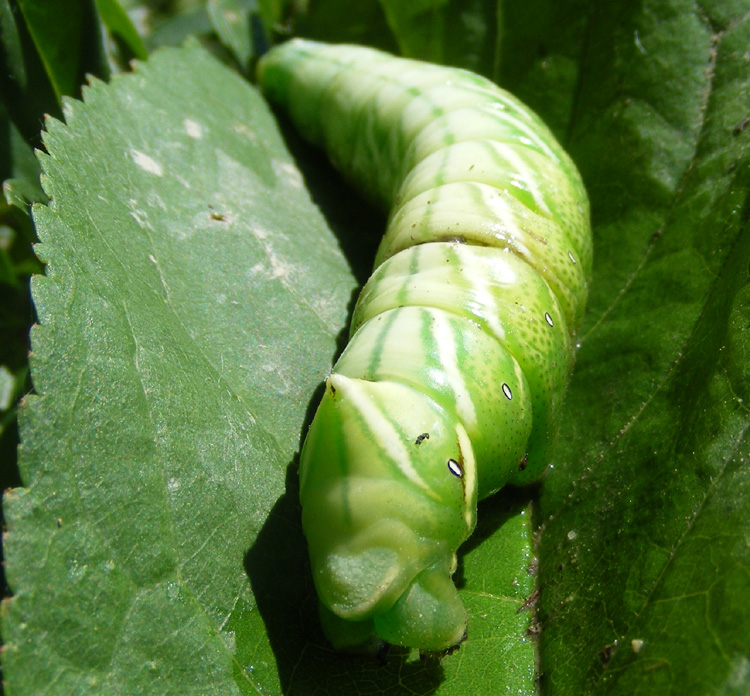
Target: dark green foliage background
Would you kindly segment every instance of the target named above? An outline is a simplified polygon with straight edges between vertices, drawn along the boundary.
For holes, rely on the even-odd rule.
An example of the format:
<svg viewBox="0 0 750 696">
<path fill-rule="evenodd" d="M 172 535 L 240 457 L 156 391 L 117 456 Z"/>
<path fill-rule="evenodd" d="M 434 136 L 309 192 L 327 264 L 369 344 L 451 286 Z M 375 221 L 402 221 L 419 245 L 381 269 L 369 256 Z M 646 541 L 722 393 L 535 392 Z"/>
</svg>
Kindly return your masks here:
<svg viewBox="0 0 750 696">
<path fill-rule="evenodd" d="M 5 486 L 25 484 L 4 495 L 6 569 L 13 598 L 2 604 L 6 693 L 168 694 L 287 693 L 496 694 L 510 689 L 551 694 L 747 694 L 750 690 L 750 486 L 747 407 L 750 382 L 750 203 L 750 3 L 743 1 L 625 0 L 605 3 L 449 1 L 233 0 L 127 3 L 140 39 L 114 3 L 1 1 L 3 71 L 0 164 L 5 196 L 0 212 L 2 476 Z M 517 94 L 542 115 L 577 160 L 591 197 L 595 241 L 594 278 L 555 464 L 539 488 L 503 494 L 480 508 L 480 527 L 465 552 L 459 579 L 475 620 L 468 646 L 438 666 L 393 654 L 386 665 L 330 654 L 319 636 L 298 518 L 295 456 L 322 377 L 340 346 L 352 295 L 367 275 L 382 221 L 346 190 L 325 161 L 280 124 L 304 180 L 299 176 L 262 101 L 239 76 L 252 77 L 253 57 L 269 43 L 289 35 L 357 42 L 481 72 Z M 505 600 L 513 617 L 531 579 L 520 578 L 515 599 L 501 589 L 533 530 L 538 560 L 537 642 L 507 647 L 518 626 L 498 620 Z M 107 79 L 135 57 L 190 38 L 190 48 L 156 54 L 134 74 L 95 85 L 80 102 L 63 107 L 62 94 L 78 95 L 84 72 Z M 29 247 L 38 233 L 47 277 L 35 279 L 32 383 L 27 378 L 25 329 L 32 319 L 27 279 L 42 268 Z M 45 191 L 56 199 L 48 209 L 30 146 L 38 146 L 43 112 L 66 119 L 48 126 Z M 22 410 L 20 476 L 15 465 L 15 403 L 33 384 L 36 394 Z M 537 647 L 539 679 L 533 682 L 531 645 Z M 38 201 L 33 225 L 26 204 Z M 199 140 L 191 121 L 204 125 Z"/>
</svg>

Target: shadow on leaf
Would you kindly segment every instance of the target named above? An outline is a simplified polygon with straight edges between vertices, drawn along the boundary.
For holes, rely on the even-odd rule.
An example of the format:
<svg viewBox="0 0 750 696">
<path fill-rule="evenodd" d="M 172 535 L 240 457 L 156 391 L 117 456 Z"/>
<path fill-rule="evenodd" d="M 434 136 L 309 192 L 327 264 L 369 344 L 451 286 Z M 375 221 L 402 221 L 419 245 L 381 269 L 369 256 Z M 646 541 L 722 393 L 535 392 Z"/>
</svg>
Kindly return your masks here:
<svg viewBox="0 0 750 696">
<path fill-rule="evenodd" d="M 286 493 L 278 499 L 253 545 L 245 556 L 245 566 L 276 662 L 283 695 L 310 694 L 319 691 L 327 693 L 398 692 L 405 688 L 416 693 L 427 694 L 434 692 L 443 679 L 443 668 L 437 660 L 418 660 L 415 652 L 400 648 L 391 648 L 386 657 L 348 655 L 334 652 L 323 635 L 317 616 L 317 599 L 311 577 L 306 545 L 301 526 L 301 510 L 299 502 L 298 463 L 296 459 L 287 466 Z"/>
</svg>

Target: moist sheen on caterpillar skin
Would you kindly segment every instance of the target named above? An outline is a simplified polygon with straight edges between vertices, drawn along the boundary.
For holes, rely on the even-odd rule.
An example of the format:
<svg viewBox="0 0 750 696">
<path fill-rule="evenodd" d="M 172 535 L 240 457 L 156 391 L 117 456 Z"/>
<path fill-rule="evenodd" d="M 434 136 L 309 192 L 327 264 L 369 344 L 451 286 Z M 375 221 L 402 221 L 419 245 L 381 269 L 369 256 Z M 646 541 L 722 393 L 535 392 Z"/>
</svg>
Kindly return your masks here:
<svg viewBox="0 0 750 696">
<path fill-rule="evenodd" d="M 477 501 L 507 485 L 537 481 L 550 460 L 566 384 L 572 367 L 576 334 L 586 297 L 592 257 L 588 199 L 576 167 L 540 119 L 517 99 L 484 78 L 466 71 L 398 58 L 368 48 L 293 40 L 271 50 L 259 64 L 259 81 L 267 97 L 286 111 L 303 136 L 323 148 L 353 187 L 388 211 L 388 224 L 375 261 L 375 268 L 356 305 L 348 345 L 334 367 L 301 452 L 300 489 L 303 522 L 324 630 L 335 649 L 373 651 L 384 642 L 441 654 L 460 644 L 467 634 L 467 616 L 451 577 L 456 568 L 456 551 L 475 526 Z"/>
</svg>

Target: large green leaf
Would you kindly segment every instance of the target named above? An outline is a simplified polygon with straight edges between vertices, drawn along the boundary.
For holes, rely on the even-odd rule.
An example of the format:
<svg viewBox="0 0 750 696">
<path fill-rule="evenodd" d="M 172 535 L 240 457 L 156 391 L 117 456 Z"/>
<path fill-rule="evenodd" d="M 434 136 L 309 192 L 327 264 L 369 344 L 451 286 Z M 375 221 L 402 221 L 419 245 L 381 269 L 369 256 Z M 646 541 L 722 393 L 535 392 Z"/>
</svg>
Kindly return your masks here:
<svg viewBox="0 0 750 696">
<path fill-rule="evenodd" d="M 569 424 L 556 467 L 542 494 L 542 667 L 551 693 L 664 694 L 750 693 L 750 471 L 747 460 L 750 317 L 748 310 L 750 246 L 750 140 L 741 126 L 748 113 L 750 21 L 747 3 L 710 3 L 699 12 L 688 2 L 672 0 L 625 6 L 618 13 L 600 6 L 591 18 L 589 51 L 598 58 L 588 63 L 579 91 L 572 149 L 588 183 L 594 209 L 596 264 L 589 311 L 582 335 L 576 375 L 568 398 Z"/>
<path fill-rule="evenodd" d="M 35 278 L 33 290 L 40 325 L 32 332 L 35 391 L 22 410 L 21 472 L 27 488 L 8 493 L 5 500 L 7 577 L 15 596 L 4 606 L 4 675 L 11 693 L 247 693 L 274 683 L 275 670 L 244 564 L 246 554 L 284 489 L 311 396 L 335 353 L 335 336 L 344 322 L 353 281 L 334 240 L 304 190 L 300 174 L 287 155 L 262 100 L 246 83 L 196 48 L 164 52 L 109 87 L 98 82 L 86 91 L 86 103 L 66 102 L 66 126 L 52 121 L 45 139 L 50 156 L 43 158 L 45 187 L 53 202 L 34 211 L 47 276 Z M 272 572 L 282 540 L 272 554 L 262 559 L 260 572 Z M 250 653 L 265 665 L 252 674 Z"/>
</svg>

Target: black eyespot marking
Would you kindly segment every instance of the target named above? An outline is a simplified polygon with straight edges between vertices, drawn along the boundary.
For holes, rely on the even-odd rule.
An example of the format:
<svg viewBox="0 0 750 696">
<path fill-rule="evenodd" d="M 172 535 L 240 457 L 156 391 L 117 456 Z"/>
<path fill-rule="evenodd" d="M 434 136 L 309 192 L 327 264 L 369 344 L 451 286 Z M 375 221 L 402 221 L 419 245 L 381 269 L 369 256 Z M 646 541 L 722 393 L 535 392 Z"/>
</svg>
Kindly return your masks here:
<svg viewBox="0 0 750 696">
<path fill-rule="evenodd" d="M 510 401 L 513 397 L 512 392 L 509 386 L 505 383 L 503 383 L 502 386 L 502 391 L 505 397 Z"/>
<path fill-rule="evenodd" d="M 457 461 L 453 459 L 449 459 L 447 463 L 448 468 L 451 473 L 455 476 L 459 478 L 463 478 L 463 470 L 461 466 Z"/>
<path fill-rule="evenodd" d="M 549 313 L 545 312 L 545 319 L 548 324 L 550 327 L 554 327 L 554 322 L 552 318 Z"/>
<path fill-rule="evenodd" d="M 422 433 L 416 438 L 415 445 L 419 446 L 423 441 L 429 439 L 430 436 L 429 433 Z"/>
</svg>

